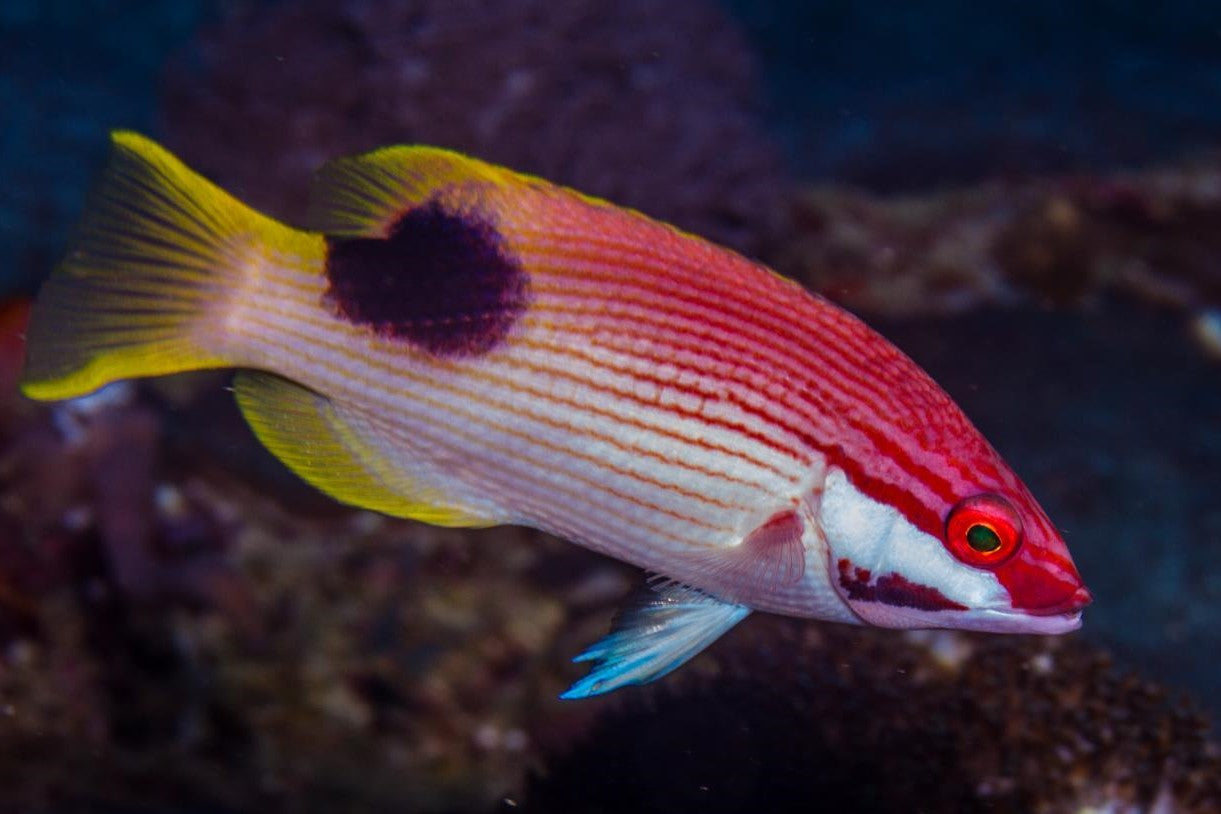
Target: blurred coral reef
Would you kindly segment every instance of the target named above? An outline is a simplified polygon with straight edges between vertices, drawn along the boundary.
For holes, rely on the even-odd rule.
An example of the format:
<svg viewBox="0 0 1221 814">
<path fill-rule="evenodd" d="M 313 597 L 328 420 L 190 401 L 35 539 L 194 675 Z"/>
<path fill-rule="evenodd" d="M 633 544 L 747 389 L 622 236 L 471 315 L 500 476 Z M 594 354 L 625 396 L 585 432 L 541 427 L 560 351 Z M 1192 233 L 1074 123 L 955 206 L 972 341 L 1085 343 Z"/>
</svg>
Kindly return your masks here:
<svg viewBox="0 0 1221 814">
<path fill-rule="evenodd" d="M 850 307 L 875 313 L 910 314 L 956 311 L 985 305 L 1030 302 L 1053 305 L 1077 305 L 1117 291 L 1159 305 L 1198 310 L 1221 304 L 1221 156 L 1173 167 L 1103 176 L 1079 176 L 1019 182 L 990 182 L 972 188 L 909 196 L 882 196 L 840 187 L 816 187 L 796 196 L 790 233 L 774 253 L 777 268 Z"/>
<path fill-rule="evenodd" d="M 405 3 L 394 0 L 313 1 L 240 7 L 175 60 L 164 87 L 166 141 L 187 161 L 241 197 L 291 222 L 303 213 L 311 172 L 330 158 L 395 143 L 429 143 L 460 150 L 627 205 L 733 247 L 757 254 L 776 229 L 788 183 L 776 144 L 757 118 L 760 104 L 752 53 L 725 12 L 705 0 L 594 2 L 439 0 Z"/>
<path fill-rule="evenodd" d="M 732 633 L 701 662 L 662 685 L 626 697 L 581 740 L 550 762 L 547 777 L 534 779 L 528 799 L 544 811 L 667 812 L 821 811 L 1064 814 L 1071 812 L 1213 812 L 1221 805 L 1221 752 L 1206 739 L 1207 723 L 1197 710 L 1141 679 L 1115 671 L 1106 656 L 1074 639 L 989 637 L 950 631 L 894 632 L 814 624 L 776 617 L 758 617 Z"/>
</svg>

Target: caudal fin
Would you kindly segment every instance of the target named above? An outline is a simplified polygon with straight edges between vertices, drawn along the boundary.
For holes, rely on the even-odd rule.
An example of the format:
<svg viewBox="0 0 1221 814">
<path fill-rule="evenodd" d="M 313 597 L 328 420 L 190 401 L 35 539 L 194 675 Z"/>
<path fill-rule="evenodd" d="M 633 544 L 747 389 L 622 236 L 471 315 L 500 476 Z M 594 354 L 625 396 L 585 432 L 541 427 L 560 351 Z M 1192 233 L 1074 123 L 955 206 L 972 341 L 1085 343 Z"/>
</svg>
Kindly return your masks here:
<svg viewBox="0 0 1221 814">
<path fill-rule="evenodd" d="M 132 132 L 115 131 L 110 161 L 94 190 L 70 251 L 41 289 L 31 316 L 22 391 L 29 397 L 46 401 L 84 395 L 114 380 L 232 365 L 226 353 L 225 315 L 247 272 L 261 255 L 281 249 L 302 234 L 252 210 L 194 172 L 153 141 Z"/>
</svg>

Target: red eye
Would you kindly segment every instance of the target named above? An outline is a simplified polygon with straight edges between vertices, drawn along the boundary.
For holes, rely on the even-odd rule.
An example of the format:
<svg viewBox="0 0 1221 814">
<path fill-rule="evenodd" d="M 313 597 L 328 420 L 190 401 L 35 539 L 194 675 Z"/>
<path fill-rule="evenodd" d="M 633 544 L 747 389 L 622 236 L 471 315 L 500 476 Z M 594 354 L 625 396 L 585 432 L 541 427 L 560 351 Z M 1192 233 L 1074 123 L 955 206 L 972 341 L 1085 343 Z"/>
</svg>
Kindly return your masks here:
<svg viewBox="0 0 1221 814">
<path fill-rule="evenodd" d="M 951 511 L 946 522 L 946 543 L 950 550 L 959 560 L 976 567 L 995 568 L 1007 560 L 1020 548 L 1022 540 L 1022 526 L 1020 517 L 1010 503 L 999 495 L 985 494 L 967 498 L 959 502 Z"/>
</svg>

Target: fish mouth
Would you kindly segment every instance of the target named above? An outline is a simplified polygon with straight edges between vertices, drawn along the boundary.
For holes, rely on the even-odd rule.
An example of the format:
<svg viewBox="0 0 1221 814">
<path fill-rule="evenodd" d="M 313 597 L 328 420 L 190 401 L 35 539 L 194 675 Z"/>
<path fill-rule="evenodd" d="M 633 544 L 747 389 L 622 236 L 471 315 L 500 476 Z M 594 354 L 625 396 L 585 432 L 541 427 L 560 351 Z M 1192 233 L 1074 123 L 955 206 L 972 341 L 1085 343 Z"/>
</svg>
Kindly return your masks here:
<svg viewBox="0 0 1221 814">
<path fill-rule="evenodd" d="M 1082 626 L 1082 610 L 1092 602 L 1092 595 L 1086 587 L 1081 585 L 1064 599 L 1051 605 L 1035 608 L 1018 608 L 1006 610 L 997 610 L 989 614 L 998 626 L 997 630 L 1007 628 L 1011 632 L 1041 635 L 1057 635 L 1075 631 Z"/>
<path fill-rule="evenodd" d="M 1039 635 L 1058 635 L 1071 632 L 1080 628 L 1082 624 L 1082 614 L 1080 610 L 1075 610 L 1059 613 L 1052 612 L 1037 614 L 1024 610 L 994 608 L 965 612 L 953 620 L 945 620 L 951 623 L 944 626 L 995 633 Z"/>
<path fill-rule="evenodd" d="M 1025 621 L 1025 632 L 1034 634 L 1057 635 L 1078 630 L 1082 625 L 1082 614 L 1080 610 L 1070 612 L 1035 615 L 1027 615 Z"/>
<path fill-rule="evenodd" d="M 1063 601 L 1041 608 L 1032 608 L 1022 609 L 1029 615 L 1042 617 L 1065 616 L 1076 614 L 1079 618 L 1082 609 L 1092 603 L 1093 598 L 1091 593 L 1083 584 Z"/>
</svg>

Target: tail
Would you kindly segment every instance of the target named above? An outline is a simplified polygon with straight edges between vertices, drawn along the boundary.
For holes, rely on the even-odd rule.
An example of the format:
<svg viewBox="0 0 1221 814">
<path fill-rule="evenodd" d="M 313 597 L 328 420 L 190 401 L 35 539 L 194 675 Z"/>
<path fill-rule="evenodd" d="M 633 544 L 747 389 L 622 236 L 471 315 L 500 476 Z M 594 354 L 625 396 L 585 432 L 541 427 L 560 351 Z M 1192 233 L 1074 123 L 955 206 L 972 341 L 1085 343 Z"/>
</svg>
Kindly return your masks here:
<svg viewBox="0 0 1221 814">
<path fill-rule="evenodd" d="M 226 311 L 259 258 L 290 250 L 308 233 L 298 232 L 252 210 L 194 172 L 156 143 L 133 132 L 115 131 L 111 158 L 91 197 L 70 252 L 41 288 L 31 316 L 22 389 L 28 397 L 41 400 L 65 399 L 89 393 L 114 380 L 232 365 L 234 361 L 225 330 Z"/>
</svg>

